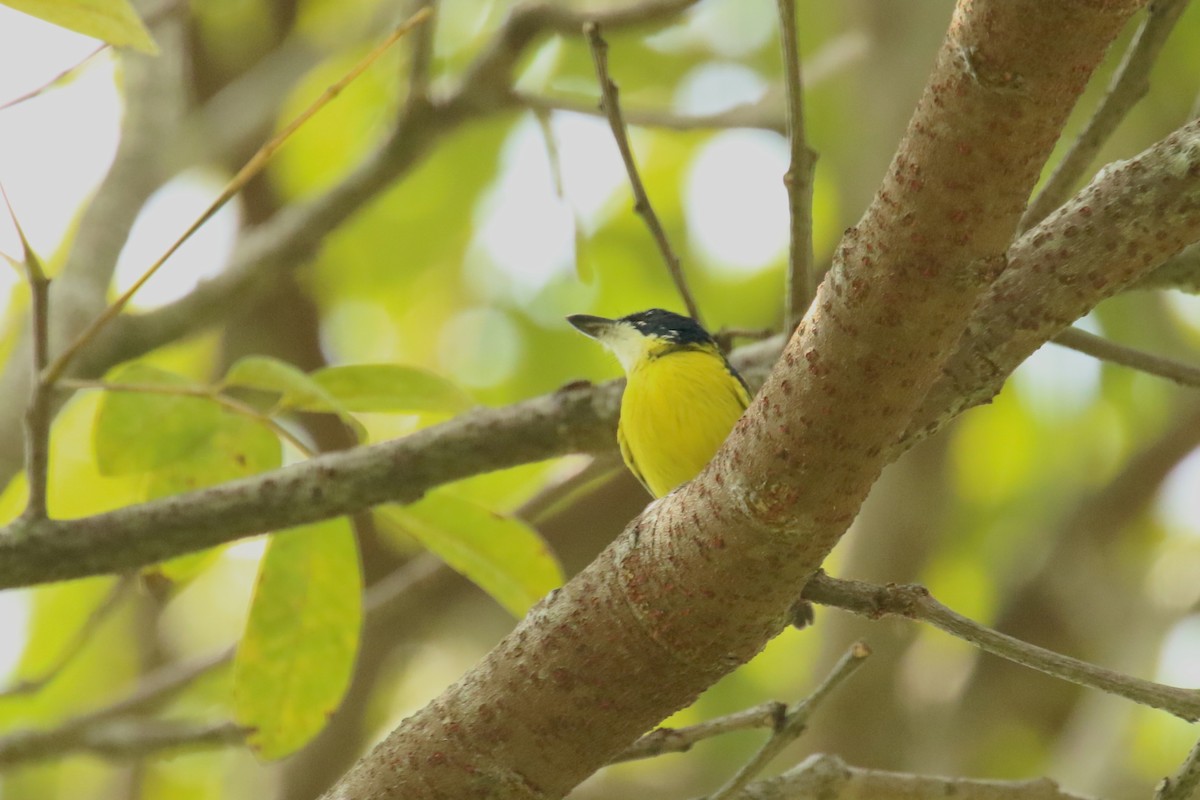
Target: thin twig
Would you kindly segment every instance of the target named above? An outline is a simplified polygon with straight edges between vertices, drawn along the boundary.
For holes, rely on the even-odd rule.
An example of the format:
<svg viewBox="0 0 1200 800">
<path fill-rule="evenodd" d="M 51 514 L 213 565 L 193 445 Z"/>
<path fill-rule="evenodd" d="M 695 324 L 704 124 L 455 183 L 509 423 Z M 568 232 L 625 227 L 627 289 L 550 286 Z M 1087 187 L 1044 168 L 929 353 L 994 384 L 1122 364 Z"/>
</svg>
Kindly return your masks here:
<svg viewBox="0 0 1200 800">
<path fill-rule="evenodd" d="M 1149 91 L 1149 75 L 1170 33 L 1190 0 L 1158 0 L 1148 6 L 1146 16 L 1130 44 L 1110 83 L 1102 102 L 1036 197 L 1027 208 L 1020 222 L 1018 234 L 1032 228 L 1065 202 L 1101 148 L 1132 108 Z"/>
<path fill-rule="evenodd" d="M 766 130 L 785 135 L 787 123 L 779 108 L 778 91 L 772 87 L 759 99 L 709 114 L 687 115 L 651 108 L 622 108 L 622 116 L 627 124 L 644 127 L 681 131 L 745 128 Z M 810 89 L 836 76 L 849 66 L 861 60 L 870 50 L 868 39 L 858 30 L 831 39 L 801 65 L 805 86 Z M 507 90 L 508 101 L 517 106 L 536 111 L 561 111 L 605 118 L 605 112 L 593 101 L 577 100 L 569 97 L 540 95 L 514 90 Z"/>
<path fill-rule="evenodd" d="M 1200 388 L 1200 368 L 1116 343 L 1078 328 L 1071 327 L 1066 329 L 1051 340 L 1055 344 L 1107 361 L 1170 380 L 1184 387 Z"/>
<path fill-rule="evenodd" d="M 533 113 L 544 141 L 553 185 L 557 199 L 570 214 L 576 273 L 580 280 L 589 284 L 593 277 L 587 261 L 584 257 L 584 234 L 578 211 L 570 204 L 565 191 L 561 156 L 551 122 L 551 112 L 547 110 L 534 110 Z"/>
<path fill-rule="evenodd" d="M 326 89 L 322 95 L 258 150 L 226 185 L 220 194 L 171 246 L 119 297 L 89 324 L 84 330 L 42 373 L 44 384 L 53 385 L 80 350 L 93 339 L 98 332 L 122 311 L 136 293 L 181 246 L 264 168 L 268 161 L 290 136 L 338 95 L 401 37 L 428 19 L 432 13 L 426 8 L 419 11 L 399 26 L 381 43 L 356 64 L 347 74 Z"/>
<path fill-rule="evenodd" d="M 428 23 L 422 26 L 412 37 L 411 58 L 408 82 L 409 98 L 428 98 L 434 47 L 434 41 L 436 25 L 437 0 L 414 0 L 414 15 L 426 11 L 430 16 Z"/>
<path fill-rule="evenodd" d="M 874 800 L 913 800 L 917 798 L 960 798 L 964 800 L 1088 800 L 1078 795 L 1066 792 L 1049 778 L 1018 780 L 1000 780 L 948 777 L 871 769 L 848 765 L 836 755 L 814 754 L 783 774 L 754 783 L 738 796 L 738 800 L 799 800 L 819 797 L 823 800 L 849 800 L 863 798 Z"/>
<path fill-rule="evenodd" d="M 862 641 L 854 643 L 810 696 L 789 708 L 770 738 L 750 760 L 723 786 L 710 796 L 708 800 L 729 800 L 765 769 L 768 763 L 803 732 L 812 713 L 837 687 L 854 673 L 871 653 L 870 648 Z"/>
<path fill-rule="evenodd" d="M 1190 800 L 1200 785 L 1200 741 L 1193 748 L 1178 771 L 1174 776 L 1163 779 L 1156 788 L 1154 800 Z"/>
<path fill-rule="evenodd" d="M 49 80 L 39 86 L 0 104 L 0 111 L 13 107 L 43 94 L 77 71 L 81 69 L 103 52 L 110 47 L 104 42 L 74 64 L 61 71 Z"/>
<path fill-rule="evenodd" d="M 666 753 L 686 752 L 700 741 L 731 732 L 761 728 L 779 729 L 783 725 L 788 709 L 785 703 L 772 701 L 697 724 L 681 728 L 658 728 L 644 735 L 609 763 L 614 763 L 651 758 Z"/>
<path fill-rule="evenodd" d="M 0 104 L 0 112 L 42 95 L 63 81 L 74 73 L 80 71 L 99 55 L 111 47 L 106 41 L 98 46 L 78 61 L 60 72 L 39 86 L 25 93 Z M 174 12 L 186 2 L 186 0 L 168 0 L 159 7 L 143 15 L 143 22 L 148 27 L 152 27 L 164 17 Z"/>
<path fill-rule="evenodd" d="M 135 758 L 170 749 L 210 747 L 221 747 L 242 741 L 246 733 L 241 727 L 231 722 L 194 722 L 155 720 L 133 721 L 120 720 L 81 728 L 57 728 L 50 730 L 29 730 L 0 740 L 0 766 L 61 758 L 66 752 L 87 752 L 111 759 Z"/>
<path fill-rule="evenodd" d="M 690 291 L 677 256 L 672 249 L 659 219 L 651 204 L 637 169 L 619 104 L 619 90 L 608 73 L 608 44 L 602 37 L 598 23 L 590 21 L 583 25 L 583 31 L 590 47 L 601 92 L 601 107 L 607 118 L 626 169 L 635 200 L 635 211 L 642 217 L 657 245 L 665 264 L 690 316 L 703 325 L 698 307 Z"/>
<path fill-rule="evenodd" d="M 764 130 L 784 134 L 786 123 L 772 100 L 765 98 L 711 114 L 685 115 L 658 109 L 643 108 L 622 110 L 622 117 L 628 125 L 675 131 L 718 130 L 741 128 Z M 513 106 L 537 112 L 557 111 L 606 118 L 608 114 L 593 101 L 580 100 L 569 97 L 535 94 L 512 89 L 507 96 Z"/>
<path fill-rule="evenodd" d="M 581 499 L 593 493 L 625 468 L 615 453 L 606 453 L 595 456 L 582 468 L 558 482 L 544 488 L 515 511 L 515 516 L 535 526 L 540 526 L 556 514 L 566 509 L 574 507 Z"/>
<path fill-rule="evenodd" d="M 893 615 L 926 622 L 987 652 L 1066 681 L 1119 696 L 1140 704 L 1166 711 L 1189 722 L 1200 721 L 1200 692 L 1160 684 L 1130 676 L 1057 653 L 1017 639 L 984 626 L 960 615 L 939 603 L 924 587 L 911 584 L 882 586 L 859 581 L 832 578 L 819 571 L 804 589 L 803 597 L 813 602 L 842 609 L 873 619 Z"/>
<path fill-rule="evenodd" d="M 306 457 L 312 457 L 316 452 L 272 417 L 243 402 L 224 394 L 217 387 L 158 384 L 132 384 L 70 378 L 59 380 L 59 388 L 72 391 L 92 389 L 105 391 L 192 397 L 207 399 L 230 411 L 259 423 L 290 444 Z"/>
<path fill-rule="evenodd" d="M 103 624 L 119 606 L 121 601 L 133 583 L 132 576 L 126 575 L 118 579 L 112 586 L 107 594 L 91 612 L 69 642 L 61 650 L 54 661 L 35 678 L 21 679 L 9 687 L 0 691 L 0 699 L 31 694 L 39 691 L 59 676 L 67 668 L 92 640 Z"/>
<path fill-rule="evenodd" d="M 816 160 L 815 153 L 807 146 L 803 108 L 803 84 L 796 29 L 794 0 L 777 0 L 782 50 L 787 119 L 787 131 L 790 147 L 790 164 L 782 179 L 788 192 L 790 229 L 789 264 L 785 294 L 784 333 L 789 335 L 809 307 L 816 292 L 812 235 L 812 212 L 813 178 Z"/>
<path fill-rule="evenodd" d="M 23 272 L 30 289 L 31 301 L 30 321 L 31 329 L 31 383 L 28 403 L 25 414 L 25 461 L 28 490 L 27 504 L 23 515 L 26 519 L 39 520 L 47 518 L 47 495 L 50 427 L 52 417 L 49 392 L 40 375 L 48 360 L 49 290 L 50 281 L 38 257 L 29 243 L 4 188 L 0 184 L 0 191 L 12 222 L 21 243 Z"/>
</svg>

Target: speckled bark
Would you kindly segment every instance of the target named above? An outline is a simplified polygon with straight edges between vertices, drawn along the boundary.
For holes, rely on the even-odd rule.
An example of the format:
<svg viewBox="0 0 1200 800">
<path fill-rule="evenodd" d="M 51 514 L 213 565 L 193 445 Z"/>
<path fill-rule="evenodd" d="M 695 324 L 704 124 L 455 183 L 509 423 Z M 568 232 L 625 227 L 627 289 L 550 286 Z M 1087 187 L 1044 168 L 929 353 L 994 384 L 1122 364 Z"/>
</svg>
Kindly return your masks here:
<svg viewBox="0 0 1200 800">
<path fill-rule="evenodd" d="M 1008 268 L 980 300 L 961 345 L 946 365 L 945 376 L 931 389 L 909 432 L 933 431 L 968 407 L 990 400 L 1000 389 L 1009 373 L 1035 350 L 1108 297 L 1113 296 L 1200 238 L 1200 121 L 1196 119 L 1130 160 L 1110 164 L 1083 190 L 1035 228 L 1023 235 L 1008 251 Z"/>
<path fill-rule="evenodd" d="M 844 532 L 871 484 L 958 340 L 979 296 L 998 272 L 1025 200 L 1077 96 L 1108 44 L 1140 2 L 1046 2 L 1039 0 L 961 1 L 932 76 L 879 193 L 859 225 L 848 232 L 815 304 L 756 400 L 709 468 L 692 484 L 654 504 L 586 570 L 532 612 L 480 665 L 395 731 L 329 794 L 334 798 L 559 798 L 642 732 L 757 652 L 779 629 L 792 598 Z"/>
</svg>

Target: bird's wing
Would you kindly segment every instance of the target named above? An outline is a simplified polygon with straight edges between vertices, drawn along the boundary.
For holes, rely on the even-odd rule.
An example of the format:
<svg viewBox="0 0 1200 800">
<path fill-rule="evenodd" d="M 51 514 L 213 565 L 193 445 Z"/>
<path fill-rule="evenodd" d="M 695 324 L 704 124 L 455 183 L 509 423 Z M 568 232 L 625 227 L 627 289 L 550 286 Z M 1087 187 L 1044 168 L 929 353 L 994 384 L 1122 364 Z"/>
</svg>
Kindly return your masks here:
<svg viewBox="0 0 1200 800">
<path fill-rule="evenodd" d="M 654 497 L 654 493 L 648 485 L 636 463 L 627 441 L 622 427 L 618 425 L 617 437 L 621 454 L 624 461 L 632 473 L 648 492 Z"/>
<path fill-rule="evenodd" d="M 732 388 L 743 411 L 748 408 L 752 395 L 746 382 L 737 370 L 730 364 L 728 360 L 725 360 L 725 366 L 728 371 L 736 380 L 736 384 Z"/>
</svg>

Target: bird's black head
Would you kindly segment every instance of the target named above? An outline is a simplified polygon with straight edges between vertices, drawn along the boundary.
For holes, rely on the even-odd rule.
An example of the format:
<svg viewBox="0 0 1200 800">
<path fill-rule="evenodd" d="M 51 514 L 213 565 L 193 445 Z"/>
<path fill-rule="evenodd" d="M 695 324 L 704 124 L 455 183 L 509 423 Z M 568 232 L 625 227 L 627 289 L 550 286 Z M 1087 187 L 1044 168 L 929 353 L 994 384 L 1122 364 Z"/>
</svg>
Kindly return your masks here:
<svg viewBox="0 0 1200 800">
<path fill-rule="evenodd" d="M 619 320 L 630 324 L 645 336 L 658 337 L 679 345 L 698 344 L 716 345 L 713 337 L 692 318 L 662 309 L 655 308 L 625 316 Z"/>
</svg>

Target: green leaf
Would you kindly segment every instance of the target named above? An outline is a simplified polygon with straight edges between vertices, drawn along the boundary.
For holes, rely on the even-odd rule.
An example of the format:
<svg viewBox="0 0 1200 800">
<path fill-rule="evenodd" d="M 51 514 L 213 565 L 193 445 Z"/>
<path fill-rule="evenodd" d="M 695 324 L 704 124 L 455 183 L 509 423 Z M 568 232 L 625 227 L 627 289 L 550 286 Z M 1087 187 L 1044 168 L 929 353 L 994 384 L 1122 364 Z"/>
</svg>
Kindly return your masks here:
<svg viewBox="0 0 1200 800">
<path fill-rule="evenodd" d="M 253 729 L 247 741 L 263 760 L 277 759 L 296 751 L 320 732 L 344 695 L 351 677 L 362 625 L 362 587 L 356 543 L 347 519 L 340 518 L 281 532 L 273 536 L 263 557 L 246 628 L 234 659 L 233 676 L 234 717 L 238 723 Z"/>
<path fill-rule="evenodd" d="M 149 477 L 146 489 L 147 500 L 199 489 L 278 468 L 282 463 L 282 451 L 277 436 L 264 426 L 251 419 L 231 413 L 221 413 L 217 426 L 205 447 L 194 450 L 185 457 L 174 461 L 154 471 Z"/>
<path fill-rule="evenodd" d="M 157 55 L 159 51 L 155 43 L 128 0 L 0 0 L 4 5 L 59 26 L 102 40 L 116 47 L 131 47 L 149 55 Z"/>
<path fill-rule="evenodd" d="M 563 582 L 561 567 L 543 539 L 535 530 L 518 519 L 497 514 L 471 502 L 444 491 L 435 491 L 416 503 L 405 507 L 390 505 L 375 510 L 384 520 L 400 527 L 454 569 L 478 585 L 515 616 L 522 617 L 534 603 Z"/>
<path fill-rule="evenodd" d="M 103 475 L 118 475 L 153 470 L 187 458 L 199 449 L 209 444 L 219 425 L 221 414 L 218 406 L 208 398 L 148 392 L 105 391 L 98 408 L 93 430 L 93 444 L 98 468 Z M 159 386 L 165 389 L 195 386 L 187 378 L 143 364 L 132 363 L 119 368 L 107 376 L 108 382 L 149 388 Z"/>
<path fill-rule="evenodd" d="M 247 356 L 234 363 L 227 372 L 224 381 L 225 386 L 237 386 L 280 394 L 280 407 L 339 413 L 345 412 L 336 399 L 311 377 L 290 363 L 274 358 L 263 356 Z"/>
<path fill-rule="evenodd" d="M 360 412 L 435 412 L 458 413 L 475 404 L 467 393 L 451 381 L 426 370 L 413 367 L 391 364 L 360 364 L 324 368 L 313 373 L 312 378 L 346 410 Z"/>
<path fill-rule="evenodd" d="M 153 499 L 194 490 L 278 468 L 282 462 L 282 448 L 276 435 L 261 424 L 245 417 L 224 413 L 215 434 L 206 447 L 193 451 L 188 457 L 163 466 L 148 475 L 145 490 L 145 499 Z M 217 547 L 181 556 L 148 568 L 147 571 L 162 575 L 177 584 L 189 581 L 210 564 L 223 547 Z"/>
<path fill-rule="evenodd" d="M 227 372 L 224 381 L 224 386 L 237 386 L 279 394 L 277 410 L 288 409 L 333 413 L 354 431 L 360 441 L 366 439 L 366 432 L 362 425 L 350 415 L 348 409 L 308 374 L 291 364 L 275 358 L 263 356 L 247 356 L 234 363 Z"/>
</svg>

